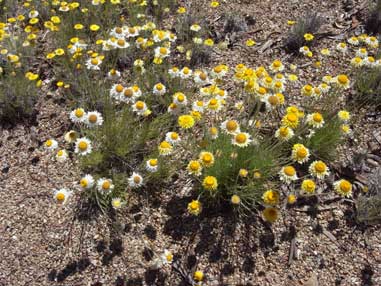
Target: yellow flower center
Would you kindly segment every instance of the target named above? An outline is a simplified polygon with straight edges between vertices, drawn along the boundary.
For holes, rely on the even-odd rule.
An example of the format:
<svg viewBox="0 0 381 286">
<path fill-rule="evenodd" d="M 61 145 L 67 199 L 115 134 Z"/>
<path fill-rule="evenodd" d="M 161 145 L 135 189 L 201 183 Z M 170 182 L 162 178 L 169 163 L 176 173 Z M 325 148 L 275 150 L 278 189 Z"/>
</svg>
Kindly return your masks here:
<svg viewBox="0 0 381 286">
<path fill-rule="evenodd" d="M 268 102 L 273 106 L 274 106 L 278 105 L 279 101 L 278 97 L 274 95 L 272 95 L 268 98 Z"/>
<path fill-rule="evenodd" d="M 297 121 L 297 116 L 294 114 L 288 114 L 287 116 L 287 120 L 292 123 L 298 122 Z"/>
<path fill-rule="evenodd" d="M 273 66 L 277 68 L 279 68 L 281 66 L 281 62 L 278 60 L 277 60 L 273 62 Z"/>
<path fill-rule="evenodd" d="M 118 84 L 115 88 L 115 90 L 119 93 L 123 91 L 124 87 L 122 85 Z"/>
<path fill-rule="evenodd" d="M 121 34 L 123 31 L 123 29 L 119 27 L 118 26 L 115 30 L 115 31 L 117 34 Z"/>
<path fill-rule="evenodd" d="M 63 150 L 59 150 L 57 153 L 57 156 L 60 157 L 64 155 L 64 151 Z"/>
<path fill-rule="evenodd" d="M 151 159 L 149 162 L 150 165 L 153 166 L 157 166 L 158 162 L 158 160 L 156 159 Z"/>
<path fill-rule="evenodd" d="M 125 41 L 122 39 L 118 39 L 117 44 L 120 46 L 124 46 L 125 45 Z"/>
<path fill-rule="evenodd" d="M 299 148 L 297 151 L 297 156 L 300 158 L 305 158 L 307 155 L 307 150 L 304 148 Z"/>
<path fill-rule="evenodd" d="M 177 133 L 176 132 L 172 132 L 171 135 L 171 139 L 173 140 L 177 140 L 179 137 Z"/>
<path fill-rule="evenodd" d="M 237 122 L 233 121 L 234 120 L 229 120 L 226 124 L 226 126 L 227 130 L 231 131 L 235 131 L 238 127 L 238 126 Z"/>
<path fill-rule="evenodd" d="M 295 171 L 294 167 L 290 166 L 288 166 L 284 168 L 284 172 L 287 176 L 291 176 L 290 177 L 295 175 L 296 171 Z"/>
<path fill-rule="evenodd" d="M 79 118 L 80 118 L 84 115 L 84 111 L 81 109 L 76 109 L 75 112 L 75 116 Z"/>
<path fill-rule="evenodd" d="M 351 183 L 347 182 L 349 181 L 343 180 L 340 183 L 340 188 L 343 192 L 347 193 L 350 192 L 351 188 Z"/>
<path fill-rule="evenodd" d="M 129 88 L 124 91 L 124 96 L 129 98 L 133 96 L 133 91 Z"/>
<path fill-rule="evenodd" d="M 244 133 L 240 133 L 238 134 L 237 134 L 235 138 L 237 140 L 235 141 L 241 144 L 245 143 L 247 141 L 247 137 Z"/>
<path fill-rule="evenodd" d="M 58 193 L 56 196 L 56 200 L 60 202 L 64 201 L 65 200 L 65 196 L 64 193 Z"/>
<path fill-rule="evenodd" d="M 338 78 L 337 77 L 339 83 L 342 84 L 347 84 L 349 80 L 347 76 L 345 75 L 339 75 Z"/>
<path fill-rule="evenodd" d="M 211 163 L 213 159 L 213 157 L 209 154 L 205 154 L 202 159 L 203 161 L 203 162 L 207 163 Z"/>
<path fill-rule="evenodd" d="M 207 79 L 207 75 L 205 73 L 201 73 L 199 76 L 200 79 L 204 81 Z"/>
<path fill-rule="evenodd" d="M 166 141 L 164 141 L 160 143 L 160 147 L 164 149 L 167 149 L 171 147 L 171 145 Z"/>
<path fill-rule="evenodd" d="M 87 179 L 84 179 L 84 178 L 80 180 L 80 183 L 81 187 L 85 188 L 86 186 L 87 188 L 88 183 Z"/>
<path fill-rule="evenodd" d="M 134 34 L 136 32 L 135 28 L 129 28 L 129 32 L 130 34 Z"/>
<path fill-rule="evenodd" d="M 289 131 L 287 127 L 281 127 L 279 131 L 279 132 L 282 137 L 286 137 L 289 133 Z"/>
<path fill-rule="evenodd" d="M 323 118 L 321 114 L 320 113 L 316 113 L 313 115 L 313 119 L 314 121 L 319 123 L 322 122 Z"/>
<path fill-rule="evenodd" d="M 162 46 L 159 50 L 160 54 L 165 55 L 167 54 L 167 49 L 163 47 Z"/>
<path fill-rule="evenodd" d="M 85 151 L 87 149 L 88 145 L 86 142 L 82 141 L 80 143 L 79 141 L 78 147 L 81 151 Z"/>
<path fill-rule="evenodd" d="M 321 173 L 325 172 L 326 168 L 326 167 L 325 163 L 321 162 L 317 162 L 315 165 L 315 170 L 320 173 Z"/>
<path fill-rule="evenodd" d="M 213 105 L 217 105 L 218 101 L 215 99 L 211 99 L 209 103 L 209 104 L 213 106 Z"/>
<path fill-rule="evenodd" d="M 91 59 L 91 64 L 94 65 L 98 65 L 99 61 L 96 59 Z"/>
<path fill-rule="evenodd" d="M 222 71 L 222 67 L 220 66 L 218 66 L 214 68 L 214 72 L 219 73 Z"/>
<path fill-rule="evenodd" d="M 141 178 L 138 176 L 134 176 L 133 181 L 135 182 L 133 183 L 139 184 L 141 182 Z"/>
<path fill-rule="evenodd" d="M 215 181 L 214 178 L 210 177 L 207 177 L 205 180 L 205 184 L 208 186 L 213 186 Z"/>
<path fill-rule="evenodd" d="M 138 103 L 137 101 L 135 105 L 138 110 L 140 110 L 144 109 L 144 102 L 140 101 L 138 101 Z"/>
<path fill-rule="evenodd" d="M 92 123 L 96 123 L 97 121 L 97 116 L 95 114 L 91 114 L 89 117 L 89 122 Z"/>
<path fill-rule="evenodd" d="M 47 147 L 51 147 L 53 143 L 53 141 L 52 140 L 48 140 L 45 142 L 45 146 Z"/>
<path fill-rule="evenodd" d="M 192 171 L 196 171 L 198 170 L 200 166 L 199 162 L 195 161 L 193 161 L 192 163 L 191 161 L 190 168 Z"/>
<path fill-rule="evenodd" d="M 180 95 L 177 96 L 177 100 L 180 102 L 183 102 L 185 98 L 184 96 L 180 94 Z"/>
<path fill-rule="evenodd" d="M 163 85 L 161 84 L 157 84 L 156 87 L 156 89 L 160 91 L 163 90 Z"/>
<path fill-rule="evenodd" d="M 102 185 L 102 189 L 108 190 L 111 186 L 111 183 L 108 181 L 104 181 Z"/>
<path fill-rule="evenodd" d="M 197 210 L 199 207 L 199 203 L 196 201 L 192 201 L 189 205 L 189 207 L 193 210 Z"/>
</svg>

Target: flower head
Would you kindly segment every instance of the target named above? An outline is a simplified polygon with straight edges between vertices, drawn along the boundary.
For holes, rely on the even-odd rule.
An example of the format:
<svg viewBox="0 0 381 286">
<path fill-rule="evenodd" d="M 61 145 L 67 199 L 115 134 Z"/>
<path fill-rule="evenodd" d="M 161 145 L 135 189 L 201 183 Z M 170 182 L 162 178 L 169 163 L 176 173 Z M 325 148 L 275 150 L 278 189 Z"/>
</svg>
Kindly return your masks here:
<svg viewBox="0 0 381 286">
<path fill-rule="evenodd" d="M 196 200 L 192 200 L 189 204 L 188 202 L 188 206 L 187 208 L 189 213 L 196 216 L 200 214 L 202 210 L 202 205 L 200 201 Z"/>
<path fill-rule="evenodd" d="M 344 179 L 340 179 L 342 180 L 335 181 L 333 185 L 336 192 L 340 194 L 341 196 L 346 197 L 351 197 L 352 195 L 352 184 L 348 181 Z"/>
<path fill-rule="evenodd" d="M 101 178 L 97 180 L 97 190 L 103 193 L 110 193 L 114 188 L 114 184 L 113 186 L 111 179 Z"/>
<path fill-rule="evenodd" d="M 178 119 L 178 123 L 181 128 L 186 129 L 192 128 L 194 126 L 195 122 L 194 118 L 190 115 L 180 115 Z"/>
<path fill-rule="evenodd" d="M 265 220 L 271 223 L 275 222 L 277 219 L 279 215 L 279 210 L 273 207 L 268 207 L 263 210 L 262 214 Z"/>
<path fill-rule="evenodd" d="M 143 185 L 143 178 L 139 173 L 133 172 L 131 176 L 128 179 L 128 183 L 131 188 L 137 188 Z"/>
<path fill-rule="evenodd" d="M 295 168 L 292 166 L 285 166 L 284 168 L 283 166 L 280 172 L 279 171 L 280 179 L 283 181 L 288 184 L 289 184 L 293 181 L 297 180 L 298 179 Z"/>
<path fill-rule="evenodd" d="M 217 179 L 213 176 L 209 176 L 205 177 L 202 184 L 205 189 L 211 191 L 215 191 L 217 189 L 218 185 Z"/>
<path fill-rule="evenodd" d="M 322 161 L 314 161 L 309 167 L 309 171 L 311 175 L 316 177 L 319 179 L 323 179 L 328 175 L 330 174 L 329 169 L 326 164 Z"/>
<path fill-rule="evenodd" d="M 265 204 L 273 206 L 278 204 L 279 202 L 279 193 L 276 191 L 271 190 L 267 190 L 262 196 L 262 198 Z"/>
<path fill-rule="evenodd" d="M 310 154 L 309 150 L 302 144 L 294 144 L 293 148 L 292 149 L 292 154 L 291 156 L 293 160 L 301 164 L 307 162 L 309 158 Z"/>
<path fill-rule="evenodd" d="M 79 183 L 82 189 L 91 189 L 94 185 L 94 181 L 95 183 L 93 176 L 92 176 L 88 174 L 85 175 L 85 176 L 80 179 Z"/>
<path fill-rule="evenodd" d="M 251 139 L 251 135 L 247 133 L 242 132 L 240 133 L 235 134 L 233 139 L 232 140 L 232 144 L 237 146 L 240 147 L 247 147 L 253 140 Z"/>
<path fill-rule="evenodd" d="M 65 204 L 70 196 L 71 196 L 71 192 L 64 188 L 57 190 L 54 191 L 54 199 L 55 199 L 57 203 L 61 204 Z"/>
<path fill-rule="evenodd" d="M 77 153 L 81 155 L 86 155 L 90 153 L 91 153 L 92 149 L 91 141 L 85 137 L 81 138 L 78 138 L 75 142 L 75 153 Z"/>
</svg>

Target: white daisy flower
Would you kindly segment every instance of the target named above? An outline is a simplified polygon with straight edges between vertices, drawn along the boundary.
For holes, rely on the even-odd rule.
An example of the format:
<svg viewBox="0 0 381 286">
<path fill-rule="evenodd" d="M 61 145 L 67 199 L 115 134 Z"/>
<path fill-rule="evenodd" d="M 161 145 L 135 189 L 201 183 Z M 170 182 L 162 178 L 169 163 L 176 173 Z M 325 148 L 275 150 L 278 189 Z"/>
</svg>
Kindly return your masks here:
<svg viewBox="0 0 381 286">
<path fill-rule="evenodd" d="M 86 114 L 85 124 L 89 127 L 91 128 L 92 127 L 101 126 L 103 123 L 103 118 L 101 114 L 99 112 L 95 111 L 91 111 Z"/>
<path fill-rule="evenodd" d="M 200 31 L 201 30 L 201 26 L 197 24 L 194 24 L 190 26 L 190 30 L 196 32 Z"/>
<path fill-rule="evenodd" d="M 71 196 L 72 192 L 71 192 L 64 188 L 61 188 L 63 189 L 54 190 L 54 198 L 57 203 L 61 204 L 65 204 L 70 196 Z"/>
<path fill-rule="evenodd" d="M 295 168 L 291 166 L 284 166 L 286 167 L 282 167 L 281 171 L 279 172 L 280 180 L 286 182 L 284 183 L 289 184 L 294 181 L 298 179 Z"/>
<path fill-rule="evenodd" d="M 179 74 L 182 79 L 187 79 L 191 77 L 193 72 L 192 70 L 187 67 L 184 67 L 180 72 Z"/>
<path fill-rule="evenodd" d="M 169 56 L 170 54 L 170 50 L 168 48 L 164 47 L 156 47 L 154 51 L 156 59 L 157 58 L 165 58 Z"/>
<path fill-rule="evenodd" d="M 143 177 L 139 174 L 135 172 L 133 172 L 133 173 L 128 179 L 128 183 L 131 188 L 137 188 L 143 185 Z"/>
<path fill-rule="evenodd" d="M 234 135 L 240 132 L 240 128 L 239 123 L 235 120 L 224 120 L 226 121 L 222 122 L 220 126 L 221 128 L 225 133 Z"/>
<path fill-rule="evenodd" d="M 146 103 L 142 101 L 137 101 L 132 107 L 133 111 L 140 115 L 144 115 L 145 113 L 148 109 Z"/>
<path fill-rule="evenodd" d="M 185 93 L 180 92 L 176 92 L 173 96 L 173 102 L 178 105 L 187 105 L 187 97 L 183 94 Z"/>
<path fill-rule="evenodd" d="M 282 141 L 287 141 L 291 139 L 294 135 L 294 131 L 290 128 L 285 126 L 284 127 L 280 127 L 280 128 L 276 130 L 275 135 L 276 138 Z"/>
<path fill-rule="evenodd" d="M 62 149 L 58 151 L 57 152 L 55 157 L 58 162 L 63 162 L 67 160 L 68 156 L 68 152 L 66 150 Z"/>
<path fill-rule="evenodd" d="M 112 207 L 116 210 L 119 209 L 125 205 L 124 201 L 123 203 L 121 199 L 122 198 L 117 197 L 115 199 L 114 197 L 111 201 L 111 203 Z"/>
<path fill-rule="evenodd" d="M 87 60 L 85 64 L 87 68 L 87 69 L 92 70 L 100 70 L 100 66 L 102 63 L 102 61 L 100 57 L 94 57 L 96 58 L 91 58 Z"/>
<path fill-rule="evenodd" d="M 48 139 L 48 140 L 44 142 L 44 147 L 48 150 L 55 150 L 58 146 L 58 142 L 56 140 L 52 139 Z"/>
<path fill-rule="evenodd" d="M 323 116 L 319 113 L 315 112 L 317 113 L 314 113 L 307 115 L 306 121 L 308 125 L 312 126 L 314 128 L 319 128 L 323 127 L 323 126 L 325 122 Z"/>
<path fill-rule="evenodd" d="M 120 78 L 121 74 L 118 70 L 112 69 L 108 72 L 108 74 L 107 75 L 109 79 L 115 80 L 116 79 Z"/>
<path fill-rule="evenodd" d="M 75 153 L 77 153 L 81 155 L 86 155 L 90 153 L 91 153 L 92 149 L 91 141 L 85 137 L 81 138 L 78 138 L 75 142 Z"/>
<path fill-rule="evenodd" d="M 79 182 L 82 189 L 91 189 L 94 185 L 95 181 L 92 175 L 88 174 L 87 174 L 79 180 L 81 181 Z"/>
<path fill-rule="evenodd" d="M 158 161 L 155 157 L 155 159 L 150 159 L 146 161 L 146 169 L 147 171 L 152 173 L 157 171 L 158 169 Z"/>
<path fill-rule="evenodd" d="M 97 180 L 97 190 L 103 193 L 110 193 L 114 189 L 114 185 L 112 184 L 112 180 L 104 178 L 101 178 Z"/>
<path fill-rule="evenodd" d="M 204 111 L 204 102 L 202 101 L 197 101 L 193 102 L 192 106 L 192 110 L 197 111 L 201 113 L 205 112 Z"/>
<path fill-rule="evenodd" d="M 111 88 L 109 93 L 111 97 L 118 100 L 122 97 L 124 90 L 125 89 L 123 85 L 119 84 L 114 84 Z"/>
<path fill-rule="evenodd" d="M 82 108 L 78 108 L 72 111 L 71 111 L 69 116 L 72 122 L 75 123 L 79 123 L 84 122 L 86 113 L 85 114 L 85 110 Z"/>
<path fill-rule="evenodd" d="M 162 83 L 158 83 L 154 85 L 153 92 L 156 95 L 164 95 L 166 92 L 166 88 Z"/>
<path fill-rule="evenodd" d="M 168 70 L 168 74 L 169 74 L 171 78 L 175 78 L 180 76 L 180 70 L 176 67 L 174 67 Z"/>
<path fill-rule="evenodd" d="M 166 141 L 172 144 L 173 145 L 175 145 L 181 141 L 181 139 L 178 133 L 174 132 L 169 132 L 167 133 L 166 134 L 165 141 Z"/>
<path fill-rule="evenodd" d="M 242 148 L 243 147 L 247 147 L 253 140 L 251 139 L 251 135 L 247 133 L 241 132 L 242 133 L 237 133 L 235 134 L 233 139 L 232 140 L 232 144 Z"/>
</svg>

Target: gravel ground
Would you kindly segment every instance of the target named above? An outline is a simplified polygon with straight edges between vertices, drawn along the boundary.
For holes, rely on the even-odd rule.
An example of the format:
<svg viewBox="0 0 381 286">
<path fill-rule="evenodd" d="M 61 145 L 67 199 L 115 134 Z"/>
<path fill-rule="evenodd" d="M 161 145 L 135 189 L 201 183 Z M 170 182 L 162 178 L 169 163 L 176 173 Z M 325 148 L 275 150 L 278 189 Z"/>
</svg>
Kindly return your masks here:
<svg viewBox="0 0 381 286">
<path fill-rule="evenodd" d="M 343 285 L 381 285 L 381 230 L 379 226 L 366 226 L 355 224 L 353 204 L 334 201 L 324 205 L 318 213 L 301 205 L 285 211 L 282 218 L 271 227 L 257 217 L 241 218 L 221 209 L 211 213 L 205 212 L 198 218 L 190 217 L 185 213 L 191 190 L 186 182 L 179 180 L 173 189 L 156 194 L 144 193 L 133 197 L 125 210 L 110 218 L 94 213 L 90 218 L 82 216 L 78 209 L 78 197 L 74 196 L 70 203 L 62 207 L 55 204 L 52 197 L 52 189 L 59 187 L 73 188 L 80 174 L 73 159 L 58 165 L 41 147 L 42 143 L 51 136 L 63 142 L 62 136 L 68 121 L 64 108 L 40 95 L 38 125 L 31 128 L 19 125 L 9 130 L 0 130 L 1 185 L 0 222 L 0 286 L 37 285 L 63 285 L 67 286 L 92 285 L 96 286 L 123 285 L 188 285 L 180 273 L 173 268 L 168 267 L 158 271 L 152 269 L 153 257 L 162 253 L 165 248 L 174 252 L 176 268 L 190 274 L 197 269 L 204 271 L 207 285 Z M 327 22 L 332 24 L 343 11 L 341 1 L 291 1 L 286 5 L 281 1 L 229 1 L 237 11 L 253 15 L 257 21 L 253 29 L 263 28 L 252 37 L 260 44 L 266 41 L 270 32 L 278 31 L 283 33 L 288 30 L 287 20 L 295 19 L 309 11 L 319 11 L 327 17 Z M 275 58 L 285 59 L 285 55 L 279 50 L 269 49 L 265 52 L 248 54 L 240 45 L 216 55 L 212 62 L 234 65 L 242 61 L 251 66 L 268 64 Z M 356 127 L 361 137 L 344 147 L 344 151 L 350 154 L 360 146 L 366 148 L 368 141 L 373 140 L 370 134 L 380 126 L 362 119 Z M 318 74 L 323 75 L 347 70 L 346 63 L 337 59 L 328 62 Z M 303 82 L 316 79 L 310 77 L 315 68 L 306 67 L 299 75 Z M 332 45 L 328 39 L 322 39 L 317 49 Z M 220 14 L 210 11 L 210 17 L 218 18 Z M 304 65 L 303 58 L 294 60 L 299 65 Z M 294 258 L 289 261 L 291 244 Z"/>
</svg>

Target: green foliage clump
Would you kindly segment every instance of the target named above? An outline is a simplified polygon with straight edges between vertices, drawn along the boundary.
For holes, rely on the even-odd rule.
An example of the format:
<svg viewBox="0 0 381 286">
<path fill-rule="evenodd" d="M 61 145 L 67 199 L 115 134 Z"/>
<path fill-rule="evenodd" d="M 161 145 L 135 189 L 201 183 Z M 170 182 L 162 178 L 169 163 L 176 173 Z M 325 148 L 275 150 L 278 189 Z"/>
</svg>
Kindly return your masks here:
<svg viewBox="0 0 381 286">
<path fill-rule="evenodd" d="M 365 22 L 365 30 L 370 34 L 377 34 L 381 33 L 381 0 L 377 0 L 376 5 L 372 6 L 369 12 L 369 15 Z"/>
<path fill-rule="evenodd" d="M 354 85 L 356 92 L 352 99 L 357 104 L 361 106 L 371 106 L 376 108 L 381 106 L 381 68 L 363 68 L 358 71 L 356 77 Z"/>
<path fill-rule="evenodd" d="M 10 72 L 6 67 L 0 75 L 0 121 L 1 125 L 6 125 L 11 126 L 17 122 L 29 120 L 30 121 L 34 121 L 34 117 L 36 113 L 34 107 L 37 100 L 37 90 L 35 81 L 29 81 L 21 70 L 11 71 Z"/>
<path fill-rule="evenodd" d="M 307 14 L 304 18 L 300 18 L 296 23 L 291 29 L 287 35 L 284 44 L 285 50 L 289 53 L 297 54 L 302 46 L 309 46 L 313 45 L 316 40 L 316 36 L 313 41 L 305 41 L 304 35 L 308 33 L 315 34 L 319 29 L 323 22 L 322 18 L 316 13 L 312 14 Z"/>
</svg>

